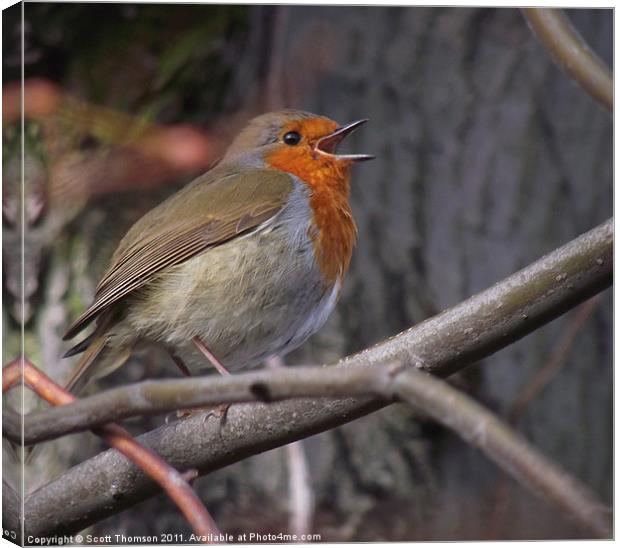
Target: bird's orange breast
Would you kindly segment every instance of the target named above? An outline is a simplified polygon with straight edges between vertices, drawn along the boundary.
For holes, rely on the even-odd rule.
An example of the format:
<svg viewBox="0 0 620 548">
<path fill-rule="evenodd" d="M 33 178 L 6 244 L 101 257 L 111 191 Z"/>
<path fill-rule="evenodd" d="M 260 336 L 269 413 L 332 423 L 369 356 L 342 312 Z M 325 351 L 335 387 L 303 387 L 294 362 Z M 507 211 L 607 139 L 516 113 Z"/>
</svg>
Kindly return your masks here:
<svg viewBox="0 0 620 548">
<path fill-rule="evenodd" d="M 271 153 L 266 160 L 270 166 L 295 175 L 310 187 L 310 205 L 313 215 L 314 226 L 309 229 L 309 236 L 313 241 L 317 262 L 325 278 L 326 284 L 331 286 L 344 275 L 349 265 L 357 233 L 349 203 L 349 168 L 345 165 L 341 165 L 319 155 L 309 154 L 300 149 L 282 148 Z"/>
</svg>

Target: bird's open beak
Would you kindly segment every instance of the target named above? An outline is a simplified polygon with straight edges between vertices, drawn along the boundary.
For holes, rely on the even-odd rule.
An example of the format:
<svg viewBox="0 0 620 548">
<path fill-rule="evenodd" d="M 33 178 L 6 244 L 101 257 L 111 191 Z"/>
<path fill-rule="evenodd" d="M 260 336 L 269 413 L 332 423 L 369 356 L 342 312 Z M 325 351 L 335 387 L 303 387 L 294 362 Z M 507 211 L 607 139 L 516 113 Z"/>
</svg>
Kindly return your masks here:
<svg viewBox="0 0 620 548">
<path fill-rule="evenodd" d="M 353 162 L 359 162 L 374 159 L 376 156 L 365 154 L 336 154 L 336 150 L 341 141 L 349 134 L 369 120 L 364 119 L 349 124 L 339 128 L 334 132 L 319 139 L 315 145 L 315 151 L 321 154 L 340 160 L 347 160 Z"/>
</svg>

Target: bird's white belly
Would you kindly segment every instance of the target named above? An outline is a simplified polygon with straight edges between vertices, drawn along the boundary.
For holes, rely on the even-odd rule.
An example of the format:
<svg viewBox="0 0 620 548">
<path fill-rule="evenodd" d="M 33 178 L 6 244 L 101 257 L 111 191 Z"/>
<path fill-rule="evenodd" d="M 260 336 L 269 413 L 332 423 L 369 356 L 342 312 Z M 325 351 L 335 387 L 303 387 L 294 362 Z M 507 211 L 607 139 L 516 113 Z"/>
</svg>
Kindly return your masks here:
<svg viewBox="0 0 620 548">
<path fill-rule="evenodd" d="M 335 306 L 340 288 L 339 282 L 327 291 L 321 288 L 321 281 L 311 273 L 297 276 L 297 285 L 292 277 L 280 283 L 267 281 L 262 294 L 249 295 L 247 291 L 241 289 L 239 299 L 234 299 L 237 304 L 232 308 L 227 305 L 220 308 L 216 315 L 209 312 L 214 309 L 208 304 L 212 299 L 205 295 L 203 309 L 204 314 L 200 321 L 192 320 L 192 326 L 200 326 L 195 334 L 229 370 L 256 366 L 271 355 L 284 355 L 296 348 L 323 326 Z M 178 336 L 179 332 L 174 330 L 175 335 L 168 337 L 167 343 L 192 371 L 212 367 L 186 335 Z"/>
<path fill-rule="evenodd" d="M 340 280 L 329 287 L 315 261 L 313 245 L 307 234 L 307 213 L 292 210 L 288 221 L 287 216 L 246 236 L 216 247 L 172 269 L 133 303 L 125 325 L 141 338 L 165 344 L 193 371 L 210 368 L 209 362 L 196 348 L 192 340 L 196 335 L 229 370 L 255 366 L 271 355 L 282 355 L 301 345 L 305 340 L 323 326 L 336 303 L 340 289 Z"/>
</svg>

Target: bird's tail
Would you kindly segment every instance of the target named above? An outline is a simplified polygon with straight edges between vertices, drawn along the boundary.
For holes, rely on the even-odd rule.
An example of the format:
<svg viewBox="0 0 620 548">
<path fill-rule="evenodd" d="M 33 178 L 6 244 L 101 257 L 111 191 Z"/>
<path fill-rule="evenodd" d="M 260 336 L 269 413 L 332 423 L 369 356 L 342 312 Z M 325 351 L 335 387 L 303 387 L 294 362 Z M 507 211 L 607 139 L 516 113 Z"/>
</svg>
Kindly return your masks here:
<svg viewBox="0 0 620 548">
<path fill-rule="evenodd" d="M 63 359 L 74 356 L 87 350 L 87 349 L 93 342 L 97 334 L 97 330 L 96 330 L 80 342 L 68 350 L 62 357 Z"/>
<path fill-rule="evenodd" d="M 106 348 L 107 338 L 103 333 L 97 334 L 98 328 L 93 334 L 67 352 L 64 357 L 68 357 L 83 351 L 83 353 L 65 387 L 70 392 L 76 394 L 80 392 L 91 378 L 99 358 Z"/>
<path fill-rule="evenodd" d="M 75 368 L 73 373 L 65 385 L 65 389 L 77 396 L 89 381 L 107 375 L 125 363 L 132 353 L 132 347 L 110 348 L 108 332 L 111 324 L 107 319 L 103 319 L 92 334 L 65 353 L 63 357 L 67 357 L 83 353 Z M 30 464 L 38 452 L 39 445 L 26 450 L 24 464 Z"/>
<path fill-rule="evenodd" d="M 78 394 L 85 385 L 91 380 L 107 375 L 125 363 L 131 354 L 132 347 L 109 347 L 109 330 L 115 322 L 111 315 L 103 315 L 92 334 L 66 352 L 63 357 L 69 357 L 77 354 L 83 353 L 77 364 L 73 373 L 64 387 L 74 394 Z"/>
</svg>

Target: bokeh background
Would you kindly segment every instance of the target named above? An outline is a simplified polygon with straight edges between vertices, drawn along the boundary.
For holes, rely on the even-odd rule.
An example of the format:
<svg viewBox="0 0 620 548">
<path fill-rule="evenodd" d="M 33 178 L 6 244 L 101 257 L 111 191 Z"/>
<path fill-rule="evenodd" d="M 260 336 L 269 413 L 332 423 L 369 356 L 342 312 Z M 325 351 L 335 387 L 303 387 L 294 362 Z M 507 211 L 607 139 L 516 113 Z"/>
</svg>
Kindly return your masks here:
<svg viewBox="0 0 620 548">
<path fill-rule="evenodd" d="M 309 110 L 346 122 L 365 117 L 372 121 L 347 141 L 352 150 L 376 154 L 377 160 L 355 168 L 351 202 L 359 229 L 359 240 L 339 306 L 324 329 L 286 359 L 287 364 L 327 363 L 379 341 L 483 289 L 608 218 L 612 213 L 612 118 L 555 66 L 528 28 L 520 12 L 515 9 L 25 3 L 25 38 L 25 309 L 19 307 L 19 206 L 21 26 L 19 6 L 4 11 L 3 224 L 4 363 L 18 355 L 20 322 L 24 322 L 27 355 L 59 382 L 69 376 L 71 361 L 59 359 L 67 348 L 59 336 L 90 300 L 99 277 L 121 236 L 138 217 L 210 166 L 249 117 L 285 106 Z M 398 405 L 304 441 L 315 503 L 312 531 L 335 541 L 581 538 L 585 533 L 556 510 L 519 487 L 478 452 L 447 431 L 404 407 Z M 453 382 L 512 423 L 536 446 L 590 486 L 607 504 L 612 502 L 612 298 L 609 291 L 453 378 Z M 279 448 L 199 479 L 194 485 L 221 528 L 228 532 L 287 532 L 289 516 L 287 452 Z M 92 527 L 92 533 L 148 534 L 190 532 L 176 508 L 162 495 Z M 25 474 L 28 493 L 105 446 L 86 433 L 45 445 Z M 611 65 L 613 34 L 612 10 L 568 10 L 568 16 L 596 52 Z M 165 356 L 147 351 L 91 391 L 124 382 L 179 374 Z M 127 423 L 136 434 L 161 424 L 163 417 Z M 5 453 L 5 479 L 16 482 L 19 474 Z M 527 396 L 541 370 L 550 373 L 541 390 Z"/>
</svg>

